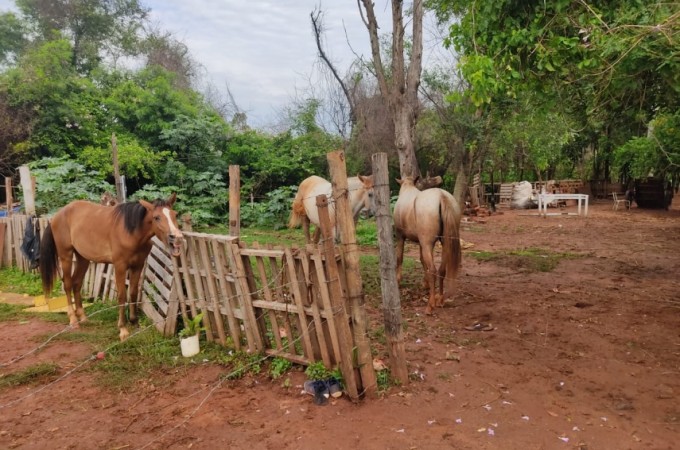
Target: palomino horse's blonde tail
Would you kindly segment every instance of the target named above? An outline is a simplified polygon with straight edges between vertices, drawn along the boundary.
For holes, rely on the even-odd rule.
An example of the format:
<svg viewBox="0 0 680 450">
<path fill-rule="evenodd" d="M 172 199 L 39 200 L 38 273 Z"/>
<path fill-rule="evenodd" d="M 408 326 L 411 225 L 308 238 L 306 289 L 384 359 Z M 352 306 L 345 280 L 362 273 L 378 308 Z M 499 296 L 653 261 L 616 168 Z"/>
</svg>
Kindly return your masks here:
<svg viewBox="0 0 680 450">
<path fill-rule="evenodd" d="M 443 196 L 441 198 L 441 215 L 443 223 L 442 252 L 442 264 L 445 264 L 446 270 L 443 282 L 444 288 L 444 297 L 449 298 L 453 297 L 456 277 L 461 265 L 462 257 L 459 229 L 459 217 L 452 200 Z"/>
<path fill-rule="evenodd" d="M 300 189 L 298 191 L 292 205 L 291 212 L 288 225 L 289 228 L 294 228 L 299 227 L 302 221 L 302 218 L 306 216 L 306 213 L 303 202 L 303 194 Z"/>
</svg>

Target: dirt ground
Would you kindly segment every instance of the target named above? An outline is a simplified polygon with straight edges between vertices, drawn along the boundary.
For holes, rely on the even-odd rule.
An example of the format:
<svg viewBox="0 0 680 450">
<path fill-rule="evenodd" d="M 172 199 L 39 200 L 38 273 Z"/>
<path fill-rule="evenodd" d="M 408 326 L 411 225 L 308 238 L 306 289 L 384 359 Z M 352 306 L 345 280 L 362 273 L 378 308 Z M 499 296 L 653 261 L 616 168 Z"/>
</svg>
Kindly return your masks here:
<svg viewBox="0 0 680 450">
<path fill-rule="evenodd" d="M 424 316 L 424 292 L 401 289 L 409 371 L 414 379 L 407 386 L 393 387 L 383 395 L 353 403 L 344 396 L 325 406 L 314 405 L 312 397 L 301 393 L 304 372 L 291 372 L 292 388 L 264 377 L 218 382 L 225 369 L 207 363 L 164 372 L 122 394 L 97 388 L 92 373 L 78 369 L 96 362 L 81 343 L 57 342 L 0 369 L 3 374 L 40 361 L 56 361 L 62 378 L 53 383 L 0 390 L 0 448 L 41 449 L 356 449 L 680 449 L 680 209 L 612 211 L 610 202 L 592 205 L 587 219 L 570 216 L 536 217 L 536 211 L 508 211 L 486 218 L 486 222 L 463 225 L 462 238 L 473 245 L 463 258 L 458 297 L 431 317 Z M 531 247 L 578 254 L 579 258 L 563 259 L 553 272 L 529 272 L 516 264 L 477 261 L 469 252 L 515 250 Z M 4 323 L 0 330 L 0 364 L 37 347 L 31 336 L 61 332 L 63 325 L 32 320 L 27 323 Z M 493 331 L 466 331 L 465 327 L 479 321 L 493 324 Z M 381 312 L 371 309 L 374 326 L 380 326 Z"/>
</svg>

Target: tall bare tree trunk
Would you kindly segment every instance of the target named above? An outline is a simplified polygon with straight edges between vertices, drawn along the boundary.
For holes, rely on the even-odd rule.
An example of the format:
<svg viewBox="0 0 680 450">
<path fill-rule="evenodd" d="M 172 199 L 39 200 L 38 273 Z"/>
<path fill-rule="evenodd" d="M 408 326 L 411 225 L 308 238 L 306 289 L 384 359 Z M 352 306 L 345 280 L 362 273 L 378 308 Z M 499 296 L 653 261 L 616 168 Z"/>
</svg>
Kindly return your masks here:
<svg viewBox="0 0 680 450">
<path fill-rule="evenodd" d="M 361 0 L 366 14 L 364 22 L 369 32 L 374 67 L 381 94 L 386 101 L 395 127 L 395 137 L 394 141 L 399 157 L 401 176 L 419 176 L 420 174 L 415 153 L 415 127 L 419 111 L 418 92 L 422 70 L 423 36 L 422 28 L 424 11 L 423 0 L 414 0 L 412 11 L 412 42 L 410 62 L 406 68 L 404 48 L 403 0 L 392 0 L 392 56 L 390 76 L 387 76 L 382 61 L 377 21 L 372 0 Z"/>
</svg>

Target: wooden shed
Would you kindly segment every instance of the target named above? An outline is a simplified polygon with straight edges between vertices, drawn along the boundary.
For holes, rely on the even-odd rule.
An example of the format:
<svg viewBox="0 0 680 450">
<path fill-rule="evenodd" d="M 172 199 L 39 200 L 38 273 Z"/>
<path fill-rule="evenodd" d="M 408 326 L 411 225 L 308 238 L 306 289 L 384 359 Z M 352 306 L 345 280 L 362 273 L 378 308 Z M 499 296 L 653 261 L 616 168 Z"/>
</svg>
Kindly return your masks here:
<svg viewBox="0 0 680 450">
<path fill-rule="evenodd" d="M 662 178 L 649 178 L 635 180 L 635 202 L 639 208 L 668 208 L 672 199 L 672 191 L 669 189 L 665 189 L 665 182 Z"/>
</svg>

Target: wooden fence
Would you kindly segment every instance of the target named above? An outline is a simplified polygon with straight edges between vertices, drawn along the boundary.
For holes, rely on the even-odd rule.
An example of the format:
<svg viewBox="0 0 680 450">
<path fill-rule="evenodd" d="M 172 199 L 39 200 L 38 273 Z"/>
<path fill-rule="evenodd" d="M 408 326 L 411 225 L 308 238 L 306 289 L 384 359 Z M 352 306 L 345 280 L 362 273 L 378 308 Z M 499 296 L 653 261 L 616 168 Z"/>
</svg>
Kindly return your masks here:
<svg viewBox="0 0 680 450">
<path fill-rule="evenodd" d="M 346 278 L 337 248 L 332 245 L 332 254 L 327 254 L 323 246 L 309 245 L 304 248 L 263 246 L 255 244 L 249 247 L 239 242 L 237 237 L 189 232 L 185 232 L 186 250 L 179 258 L 172 258 L 156 238 L 144 271 L 140 291 L 142 309 L 162 333 L 172 336 L 177 330 L 178 317 L 188 318 L 203 312 L 207 340 L 237 349 L 274 355 L 305 365 L 320 360 L 329 368 L 341 363 L 341 355 L 351 355 L 356 347 L 354 342 L 343 341 L 339 328 L 353 326 L 347 315 L 350 310 L 346 297 Z M 16 215 L 0 219 L 0 237 L 3 243 L 1 266 L 17 266 L 25 271 L 31 270 L 20 250 L 28 216 Z M 116 299 L 115 278 L 111 264 L 92 264 L 86 276 L 83 288 L 83 296 L 111 300 Z M 329 257 L 336 261 L 339 272 L 336 277 L 329 274 L 326 262 Z M 40 218 L 40 231 L 44 230 L 47 222 Z M 342 372 L 345 378 L 356 376 Z M 359 394 L 349 392 L 354 399 Z"/>
</svg>

